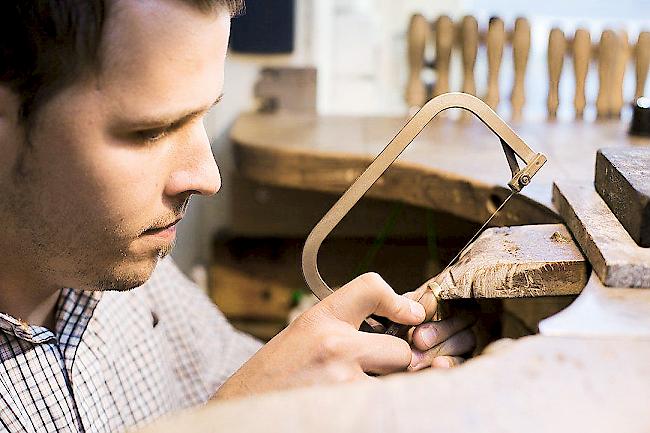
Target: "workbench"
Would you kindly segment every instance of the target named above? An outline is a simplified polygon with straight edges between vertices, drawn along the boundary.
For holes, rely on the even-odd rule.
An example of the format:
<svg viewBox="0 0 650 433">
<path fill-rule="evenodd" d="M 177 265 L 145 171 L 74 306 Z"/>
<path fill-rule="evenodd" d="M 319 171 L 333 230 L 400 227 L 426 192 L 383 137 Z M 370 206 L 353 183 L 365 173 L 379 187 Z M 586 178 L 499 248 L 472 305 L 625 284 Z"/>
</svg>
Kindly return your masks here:
<svg viewBox="0 0 650 433">
<path fill-rule="evenodd" d="M 650 398 L 650 290 L 605 286 L 596 272 L 609 272 L 606 266 L 590 271 L 589 261 L 579 251 L 598 250 L 600 239 L 590 239 L 589 232 L 604 219 L 589 219 L 580 214 L 591 208 L 596 151 L 602 148 L 649 147 L 650 139 L 630 138 L 623 121 L 599 122 L 541 122 L 511 123 L 512 128 L 535 150 L 545 154 L 549 160 L 529 187 L 514 199 L 494 221 L 494 225 L 523 226 L 488 230 L 474 243 L 476 254 L 486 255 L 529 276 L 540 274 L 542 284 L 522 291 L 520 283 L 501 291 L 468 282 L 467 296 L 490 297 L 540 296 L 583 292 L 569 308 L 539 324 L 542 335 L 494 342 L 483 354 L 450 371 L 431 371 L 396 375 L 374 382 L 291 390 L 238 401 L 213 404 L 172 417 L 144 431 L 181 431 L 191 425 L 193 431 L 289 431 L 338 432 L 487 431 L 572 432 L 647 431 L 650 419 L 647 409 Z M 237 118 L 231 133 L 238 169 L 244 176 L 264 184 L 323 192 L 342 193 L 404 124 L 404 117 L 371 117 L 359 118 L 278 112 L 273 114 L 247 113 Z M 509 193 L 507 166 L 496 137 L 476 120 L 444 118 L 434 120 L 371 190 L 367 195 L 434 209 L 478 222 L 485 220 Z M 547 251 L 558 261 L 556 266 L 529 266 Z M 507 236 L 511 251 L 499 251 L 493 239 Z M 489 262 L 475 263 L 461 259 L 459 267 L 490 267 Z M 516 280 L 517 272 L 511 272 L 511 281 Z M 514 263 L 521 259 L 529 264 Z"/>
<path fill-rule="evenodd" d="M 231 137 L 238 170 L 246 177 L 265 184 L 317 191 L 342 193 L 369 164 L 406 122 L 406 117 L 369 117 L 323 116 L 290 112 L 272 114 L 250 113 L 241 115 L 232 126 Z M 477 222 L 483 222 L 510 192 L 506 185 L 509 179 L 507 165 L 497 137 L 476 119 L 435 118 L 368 193 L 369 197 L 400 201 L 445 212 Z M 510 225 L 560 222 L 552 203 L 552 184 L 554 180 L 593 181 L 596 150 L 600 148 L 650 144 L 650 140 L 628 137 L 626 123 L 619 121 L 587 122 L 539 122 L 510 122 L 512 129 L 534 149 L 546 155 L 549 160 L 532 183 L 497 216 L 494 225 Z"/>
</svg>

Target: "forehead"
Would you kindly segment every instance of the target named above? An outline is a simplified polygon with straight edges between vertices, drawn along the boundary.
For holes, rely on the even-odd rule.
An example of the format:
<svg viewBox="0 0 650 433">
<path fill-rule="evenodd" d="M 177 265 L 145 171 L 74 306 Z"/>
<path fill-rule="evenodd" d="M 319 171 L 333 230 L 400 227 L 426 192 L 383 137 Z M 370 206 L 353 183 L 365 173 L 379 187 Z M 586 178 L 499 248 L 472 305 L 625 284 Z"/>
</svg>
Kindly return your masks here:
<svg viewBox="0 0 650 433">
<path fill-rule="evenodd" d="M 220 92 L 223 85 L 223 71 L 229 32 L 229 16 L 228 12 L 207 12 L 179 0 L 118 0 L 111 5 L 102 43 L 102 60 L 97 81 L 97 90 L 105 96 L 110 106 L 123 112 L 150 110 L 163 106 L 172 111 L 175 107 L 181 109 L 213 101 Z"/>
</svg>

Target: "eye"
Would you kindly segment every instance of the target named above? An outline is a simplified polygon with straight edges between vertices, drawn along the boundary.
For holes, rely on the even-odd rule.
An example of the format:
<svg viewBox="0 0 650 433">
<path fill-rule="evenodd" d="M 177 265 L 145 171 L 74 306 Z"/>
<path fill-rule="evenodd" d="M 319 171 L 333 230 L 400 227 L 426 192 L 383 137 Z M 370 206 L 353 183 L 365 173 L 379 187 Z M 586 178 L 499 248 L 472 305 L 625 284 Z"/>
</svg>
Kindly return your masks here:
<svg viewBox="0 0 650 433">
<path fill-rule="evenodd" d="M 169 130 L 166 126 L 161 128 L 158 128 L 140 131 L 135 132 L 138 139 L 144 142 L 154 142 L 159 140 L 163 138 L 168 134 Z"/>
</svg>

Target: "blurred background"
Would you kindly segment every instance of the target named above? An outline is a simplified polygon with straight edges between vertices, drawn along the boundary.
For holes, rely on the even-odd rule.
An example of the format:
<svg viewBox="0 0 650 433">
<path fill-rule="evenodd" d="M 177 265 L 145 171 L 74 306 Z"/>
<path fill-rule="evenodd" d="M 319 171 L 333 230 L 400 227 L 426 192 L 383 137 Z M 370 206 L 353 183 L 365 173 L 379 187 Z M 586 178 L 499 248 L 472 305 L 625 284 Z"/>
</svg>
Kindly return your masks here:
<svg viewBox="0 0 650 433">
<path fill-rule="evenodd" d="M 440 75 L 440 61 L 436 62 L 436 22 L 445 15 L 453 22 L 454 40 L 446 71 L 449 91 L 461 91 L 464 83 L 461 25 L 465 16 L 474 17 L 478 28 L 478 49 L 474 58 L 475 94 L 482 97 L 488 92 L 487 33 L 491 16 L 501 18 L 504 28 L 503 51 L 497 76 L 500 98 L 494 109 L 506 119 L 515 118 L 510 99 L 514 78 L 512 38 L 515 20 L 523 16 L 530 27 L 530 43 L 525 72 L 525 102 L 518 117 L 534 123 L 549 118 L 549 37 L 552 27 L 562 31 L 566 45 L 558 91 L 557 122 L 571 122 L 576 118 L 572 45 L 576 29 L 582 28 L 590 32 L 592 57 L 585 82 L 584 121 L 594 121 L 599 115 L 596 105 L 599 93 L 598 46 L 602 31 L 609 29 L 628 41 L 626 63 L 620 86 L 627 103 L 637 96 L 640 76 L 636 69 L 636 44 L 642 31 L 650 30 L 650 0 L 524 2 L 508 0 L 479 1 L 365 0 L 247 0 L 247 14 L 233 19 L 230 53 L 226 62 L 224 100 L 208 116 L 205 122 L 223 178 L 222 190 L 214 199 L 195 199 L 179 229 L 178 243 L 172 255 L 183 270 L 205 289 L 237 326 L 267 339 L 285 325 L 290 311 L 306 298 L 307 290 L 300 275 L 300 253 L 305 236 L 336 199 L 338 194 L 265 184 L 241 175 L 230 129 L 244 112 L 295 111 L 315 116 L 369 117 L 376 116 L 405 117 L 411 107 L 422 105 L 408 96 L 408 85 L 422 86 L 431 97 Z M 379 199 L 365 199 L 346 219 L 322 250 L 322 268 L 329 280 L 341 284 L 363 271 L 377 270 L 400 291 L 412 290 L 442 267 L 467 240 L 479 224 L 445 213 Z M 419 67 L 409 55 L 409 30 L 415 14 L 424 17 L 430 29 Z M 625 103 L 616 119 L 629 120 L 631 108 Z"/>
</svg>

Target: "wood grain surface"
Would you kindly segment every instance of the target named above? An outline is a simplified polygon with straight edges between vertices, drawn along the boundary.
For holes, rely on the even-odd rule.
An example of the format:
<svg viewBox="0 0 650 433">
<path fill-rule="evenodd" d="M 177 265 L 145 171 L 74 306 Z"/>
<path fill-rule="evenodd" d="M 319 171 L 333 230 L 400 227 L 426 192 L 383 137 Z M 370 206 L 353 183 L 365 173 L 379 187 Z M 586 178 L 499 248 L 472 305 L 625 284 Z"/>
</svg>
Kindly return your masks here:
<svg viewBox="0 0 650 433">
<path fill-rule="evenodd" d="M 354 181 L 406 122 L 405 117 L 364 117 L 330 116 L 278 112 L 273 114 L 246 113 L 237 118 L 231 133 L 238 170 L 245 176 L 262 183 L 308 190 L 341 193 Z M 439 118 L 432 121 L 368 193 L 372 197 L 394 200 L 443 211 L 476 222 L 483 222 L 510 192 L 506 185 L 511 176 L 497 137 L 475 118 L 460 120 Z M 620 121 L 584 122 L 511 122 L 512 129 L 535 151 L 544 153 L 549 160 L 522 193 L 511 201 L 494 221 L 494 225 L 512 225 L 561 222 L 552 205 L 552 183 L 555 178 L 593 183 L 596 150 L 603 147 L 649 146 L 650 139 L 628 137 L 626 124 Z"/>
<path fill-rule="evenodd" d="M 596 162 L 595 188 L 611 210 L 637 244 L 646 248 L 650 247 L 650 149 L 637 148 L 627 149 L 603 149 L 598 152 Z"/>
<path fill-rule="evenodd" d="M 579 183 L 563 181 L 557 181 L 554 186 L 554 199 L 561 215 L 600 279 L 608 287 L 641 287 L 650 288 L 650 248 L 643 248 L 637 245 L 597 192 L 592 184 Z"/>
<path fill-rule="evenodd" d="M 473 298 L 516 298 L 569 295 L 579 294 L 587 282 L 589 266 L 565 226 L 561 224 L 541 224 L 522 226 L 490 228 L 483 232 L 448 271 L 429 281 L 438 283 L 443 287 L 438 296 L 442 299 Z"/>
</svg>

